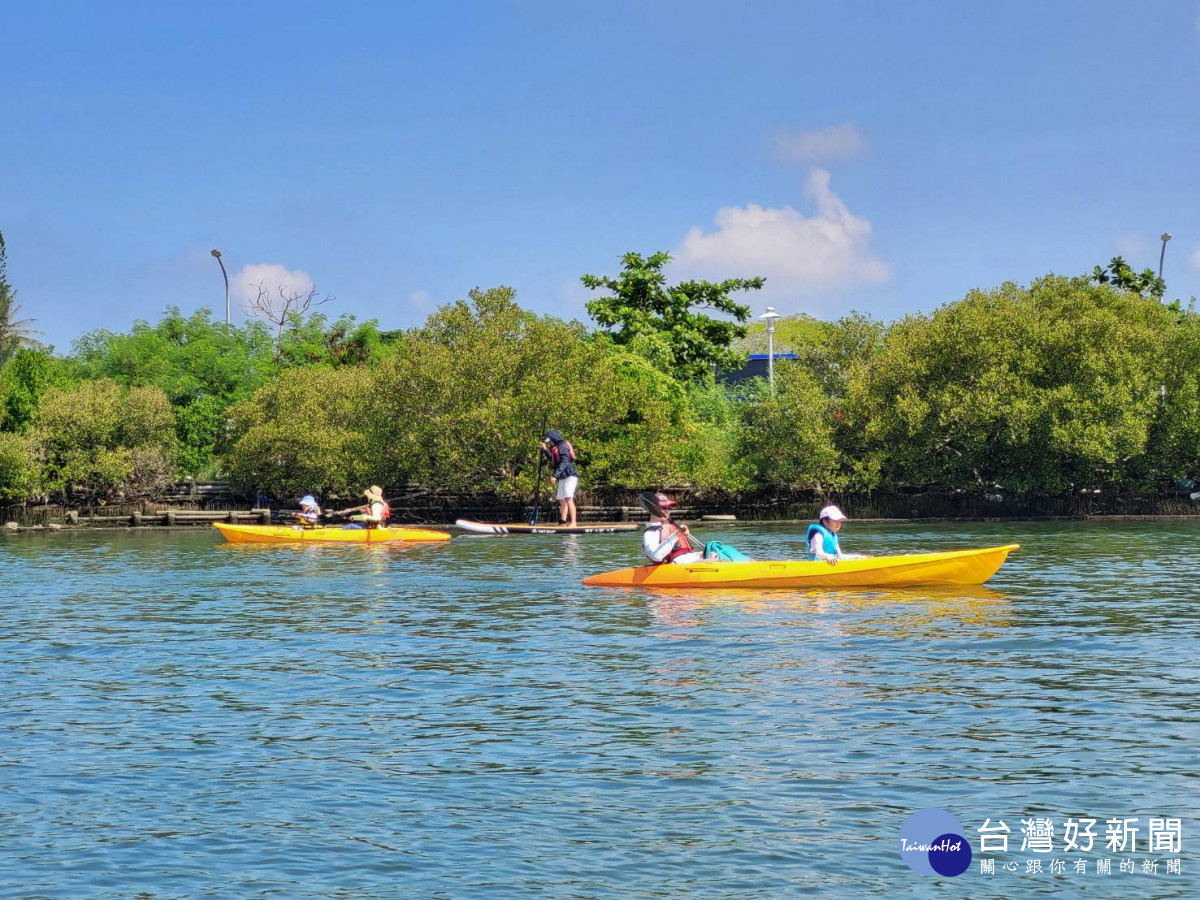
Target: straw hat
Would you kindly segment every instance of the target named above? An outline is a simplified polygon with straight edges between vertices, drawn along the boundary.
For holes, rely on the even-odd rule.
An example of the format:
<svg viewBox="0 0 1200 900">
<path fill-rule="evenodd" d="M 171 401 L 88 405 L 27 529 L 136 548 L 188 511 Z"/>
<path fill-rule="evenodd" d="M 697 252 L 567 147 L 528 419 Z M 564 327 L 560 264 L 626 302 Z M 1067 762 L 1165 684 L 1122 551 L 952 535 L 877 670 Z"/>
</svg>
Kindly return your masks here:
<svg viewBox="0 0 1200 900">
<path fill-rule="evenodd" d="M 376 502 L 384 502 L 384 498 L 382 488 L 377 485 L 372 485 L 362 493 L 371 501 Z"/>
</svg>

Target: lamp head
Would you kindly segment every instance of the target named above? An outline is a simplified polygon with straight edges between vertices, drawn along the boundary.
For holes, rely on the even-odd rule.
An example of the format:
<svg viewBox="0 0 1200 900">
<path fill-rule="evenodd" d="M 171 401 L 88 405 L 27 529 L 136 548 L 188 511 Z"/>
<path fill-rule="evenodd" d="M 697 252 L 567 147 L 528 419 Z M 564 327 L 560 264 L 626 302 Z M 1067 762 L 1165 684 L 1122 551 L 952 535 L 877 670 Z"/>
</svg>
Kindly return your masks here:
<svg viewBox="0 0 1200 900">
<path fill-rule="evenodd" d="M 219 249 L 211 249 L 211 255 L 216 258 L 220 259 L 222 254 Z"/>
<path fill-rule="evenodd" d="M 1169 241 L 1173 236 L 1169 233 L 1164 233 L 1161 235 L 1161 239 L 1164 244 Z"/>
</svg>

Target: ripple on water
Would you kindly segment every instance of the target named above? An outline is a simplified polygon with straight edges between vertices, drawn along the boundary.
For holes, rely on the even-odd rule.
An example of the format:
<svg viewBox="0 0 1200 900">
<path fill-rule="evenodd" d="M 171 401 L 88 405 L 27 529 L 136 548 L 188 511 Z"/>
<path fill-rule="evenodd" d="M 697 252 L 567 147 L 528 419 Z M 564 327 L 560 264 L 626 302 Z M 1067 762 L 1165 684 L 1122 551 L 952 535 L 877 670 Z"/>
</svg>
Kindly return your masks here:
<svg viewBox="0 0 1200 900">
<path fill-rule="evenodd" d="M 847 895 L 938 891 L 902 865 L 894 847 L 900 823 L 916 808 L 941 805 L 969 827 L 1004 817 L 1018 835 L 1021 816 L 1178 816 L 1196 827 L 1198 589 L 1191 565 L 1200 529 L 1188 523 L 851 526 L 851 549 L 880 553 L 1024 542 L 988 588 L 890 591 L 650 592 L 582 589 L 583 575 L 627 564 L 638 548 L 635 537 L 471 539 L 422 548 L 231 547 L 200 533 L 85 533 L 0 540 L 0 575 L 10 599 L 0 610 L 1 768 L 0 856 L 10 896 L 101 897 L 271 894 L 301 897 L 470 895 L 779 897 L 813 892 Z M 802 548 L 802 536 L 785 527 L 745 526 L 711 533 L 760 555 Z M 939 889 L 979 896 L 1051 892 L 1054 882 L 1020 874 L 989 883 L 973 873 Z M 1188 896 L 1197 884 L 1160 874 L 1137 883 L 1161 896 Z M 1109 896 L 1115 885 L 1090 875 L 1070 883 L 1079 895 Z"/>
</svg>

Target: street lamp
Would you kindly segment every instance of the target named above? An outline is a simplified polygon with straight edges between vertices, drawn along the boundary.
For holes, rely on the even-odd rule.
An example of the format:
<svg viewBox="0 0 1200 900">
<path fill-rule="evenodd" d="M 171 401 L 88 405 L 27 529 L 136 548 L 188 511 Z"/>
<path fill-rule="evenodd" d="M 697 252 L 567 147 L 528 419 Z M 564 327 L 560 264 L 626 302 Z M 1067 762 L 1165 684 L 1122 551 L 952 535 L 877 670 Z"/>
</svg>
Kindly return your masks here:
<svg viewBox="0 0 1200 900">
<path fill-rule="evenodd" d="M 220 266 L 223 275 L 225 287 L 226 323 L 227 325 L 231 324 L 231 319 L 229 295 L 229 285 L 227 273 L 222 260 L 222 255 L 219 249 L 211 249 L 211 255 L 216 258 Z"/>
<path fill-rule="evenodd" d="M 1160 254 L 1160 262 L 1158 276 L 1161 280 L 1163 269 L 1163 263 L 1165 256 L 1166 243 L 1173 237 L 1170 233 L 1164 233 L 1161 235 L 1162 247 Z"/>
<path fill-rule="evenodd" d="M 768 339 L 768 375 L 770 387 L 773 393 L 774 385 L 773 362 L 774 351 L 773 348 L 773 337 L 775 329 L 775 320 L 781 317 L 775 310 L 774 306 L 768 306 L 765 313 L 758 318 L 766 320 L 766 324 Z"/>
</svg>

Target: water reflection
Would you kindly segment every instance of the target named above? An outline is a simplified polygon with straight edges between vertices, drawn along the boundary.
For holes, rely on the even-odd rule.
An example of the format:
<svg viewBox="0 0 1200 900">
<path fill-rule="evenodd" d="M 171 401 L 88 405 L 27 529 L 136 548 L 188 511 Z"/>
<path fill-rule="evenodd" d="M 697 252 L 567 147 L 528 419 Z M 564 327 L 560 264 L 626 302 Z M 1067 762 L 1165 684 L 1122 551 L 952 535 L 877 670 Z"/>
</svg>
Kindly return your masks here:
<svg viewBox="0 0 1200 900">
<path fill-rule="evenodd" d="M 822 615 L 840 610 L 853 611 L 861 614 L 887 612 L 885 618 L 868 618 L 862 621 L 877 624 L 900 637 L 916 627 L 949 619 L 962 623 L 985 624 L 1002 627 L 1008 622 L 1009 602 L 1005 592 L 981 586 L 940 586 L 895 589 L 847 590 L 662 589 L 637 595 L 656 619 L 665 623 L 699 625 L 706 619 L 698 613 L 733 606 L 749 614 L 778 616 L 782 612 Z"/>
</svg>

